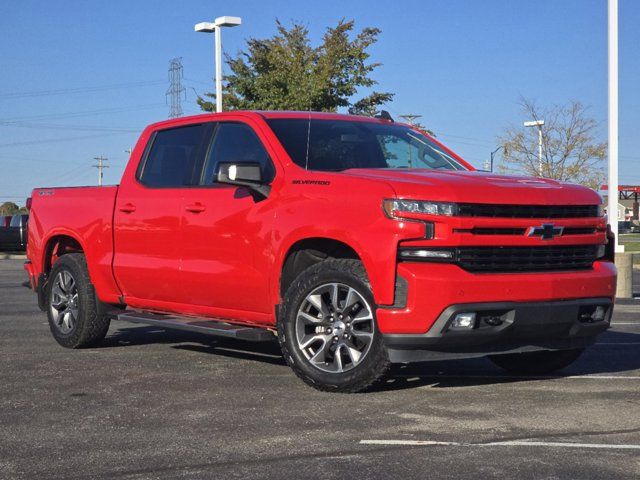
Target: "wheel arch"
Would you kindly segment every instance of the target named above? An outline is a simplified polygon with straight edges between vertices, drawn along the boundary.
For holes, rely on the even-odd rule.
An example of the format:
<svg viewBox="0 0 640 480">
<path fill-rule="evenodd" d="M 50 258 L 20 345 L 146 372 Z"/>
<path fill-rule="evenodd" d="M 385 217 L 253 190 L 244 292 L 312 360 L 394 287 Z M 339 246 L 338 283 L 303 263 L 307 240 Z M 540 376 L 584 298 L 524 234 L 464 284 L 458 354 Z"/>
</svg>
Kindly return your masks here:
<svg viewBox="0 0 640 480">
<path fill-rule="evenodd" d="M 84 253 L 85 251 L 84 247 L 78 237 L 68 232 L 61 232 L 53 234 L 47 239 L 43 250 L 42 265 L 42 272 L 48 275 L 57 259 L 61 256 L 68 253 Z"/>
<path fill-rule="evenodd" d="M 278 298 L 281 300 L 288 287 L 299 274 L 307 268 L 328 258 L 346 258 L 360 260 L 363 264 L 366 272 L 366 266 L 362 257 L 354 247 L 343 241 L 334 238 L 317 236 L 300 239 L 290 245 L 282 259 L 279 270 L 278 287 Z"/>
</svg>

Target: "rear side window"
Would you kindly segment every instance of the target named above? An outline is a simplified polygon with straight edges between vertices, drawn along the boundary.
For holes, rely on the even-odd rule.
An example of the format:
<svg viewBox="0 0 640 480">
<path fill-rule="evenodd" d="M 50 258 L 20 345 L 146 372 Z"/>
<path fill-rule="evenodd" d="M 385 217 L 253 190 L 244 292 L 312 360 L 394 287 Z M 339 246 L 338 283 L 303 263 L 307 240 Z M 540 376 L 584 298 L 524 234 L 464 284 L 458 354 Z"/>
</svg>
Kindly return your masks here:
<svg viewBox="0 0 640 480">
<path fill-rule="evenodd" d="M 138 176 L 141 183 L 153 187 L 178 187 L 193 184 L 193 175 L 194 167 L 201 152 L 207 129 L 205 124 L 200 124 L 158 131 L 153 140 L 142 169 Z"/>
<path fill-rule="evenodd" d="M 273 165 L 267 151 L 259 138 L 250 126 L 245 124 L 228 122 L 219 124 L 216 130 L 212 146 L 207 157 L 203 174 L 202 183 L 206 185 L 211 185 L 215 183 L 220 163 L 257 163 L 261 165 L 262 177 L 268 183 L 273 179 L 275 173 Z"/>
</svg>

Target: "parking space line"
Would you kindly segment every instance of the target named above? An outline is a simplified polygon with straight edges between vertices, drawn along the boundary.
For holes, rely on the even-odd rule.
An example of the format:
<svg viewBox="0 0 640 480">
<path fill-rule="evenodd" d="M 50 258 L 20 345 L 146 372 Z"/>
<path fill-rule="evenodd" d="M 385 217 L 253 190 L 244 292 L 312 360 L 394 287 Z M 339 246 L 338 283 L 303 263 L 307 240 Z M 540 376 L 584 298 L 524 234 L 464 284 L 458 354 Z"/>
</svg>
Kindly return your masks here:
<svg viewBox="0 0 640 480">
<path fill-rule="evenodd" d="M 389 440 L 362 440 L 358 443 L 368 445 L 406 445 L 425 446 L 436 445 L 457 446 L 461 446 L 462 444 L 458 442 L 447 442 L 424 440 L 396 440 L 393 439 Z"/>
<path fill-rule="evenodd" d="M 493 442 L 480 445 L 483 446 L 535 446 L 559 448 L 577 448 L 600 449 L 631 449 L 638 450 L 640 449 L 640 445 L 630 444 L 599 444 L 583 443 L 561 442 L 524 441 L 505 441 L 503 442 Z"/>
<path fill-rule="evenodd" d="M 413 446 L 428 446 L 481 447 L 511 446 L 520 447 L 538 447 L 561 448 L 607 449 L 640 450 L 640 445 L 632 444 L 603 444 L 563 442 L 525 441 L 506 441 L 498 442 L 476 443 L 449 442 L 426 440 L 404 440 L 400 439 L 378 440 L 360 440 L 359 444 L 366 445 L 388 445 L 396 446 L 400 445 Z"/>
<path fill-rule="evenodd" d="M 640 380 L 640 376 L 626 375 L 576 375 L 564 376 L 558 375 L 536 376 L 496 375 L 474 375 L 452 374 L 437 374 L 427 375 L 405 374 L 393 374 L 392 377 L 409 378 L 417 377 L 435 379 L 439 380 L 448 378 L 465 379 L 509 380 L 550 380 L 559 379 L 582 380 Z"/>
</svg>

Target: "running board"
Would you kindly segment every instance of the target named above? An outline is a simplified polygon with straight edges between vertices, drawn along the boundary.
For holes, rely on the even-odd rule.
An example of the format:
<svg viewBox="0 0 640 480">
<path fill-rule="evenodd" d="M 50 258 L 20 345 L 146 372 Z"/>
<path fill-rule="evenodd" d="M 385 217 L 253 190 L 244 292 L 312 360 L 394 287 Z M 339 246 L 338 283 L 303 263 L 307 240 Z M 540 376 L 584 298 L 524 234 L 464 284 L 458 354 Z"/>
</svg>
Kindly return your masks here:
<svg viewBox="0 0 640 480">
<path fill-rule="evenodd" d="M 117 315 L 116 319 L 131 322 L 157 326 L 162 328 L 183 330 L 207 334 L 210 335 L 227 337 L 241 340 L 258 342 L 265 341 L 272 341 L 275 337 L 272 332 L 264 328 L 250 327 L 227 323 L 221 320 L 217 320 L 201 317 L 190 317 L 165 314 L 159 314 L 148 312 L 127 311 Z"/>
</svg>

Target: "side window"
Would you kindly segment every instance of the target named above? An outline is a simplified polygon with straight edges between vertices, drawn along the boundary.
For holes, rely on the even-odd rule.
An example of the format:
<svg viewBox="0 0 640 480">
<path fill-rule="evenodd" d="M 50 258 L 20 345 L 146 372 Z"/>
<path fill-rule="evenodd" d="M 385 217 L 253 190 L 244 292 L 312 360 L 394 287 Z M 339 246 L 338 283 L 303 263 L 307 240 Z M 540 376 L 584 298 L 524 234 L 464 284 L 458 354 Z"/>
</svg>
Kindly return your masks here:
<svg viewBox="0 0 640 480">
<path fill-rule="evenodd" d="M 206 128 L 205 124 L 200 124 L 158 131 L 155 136 L 143 167 L 138 177 L 142 184 L 153 187 L 178 187 L 188 185 L 192 183 L 193 170 L 205 136 Z"/>
<path fill-rule="evenodd" d="M 262 143 L 252 128 L 245 124 L 228 122 L 218 124 L 212 146 L 206 160 L 201 184 L 210 185 L 215 184 L 219 163 L 260 163 L 263 179 L 267 182 L 271 181 L 275 174 L 275 170 L 267 152 Z"/>
</svg>

